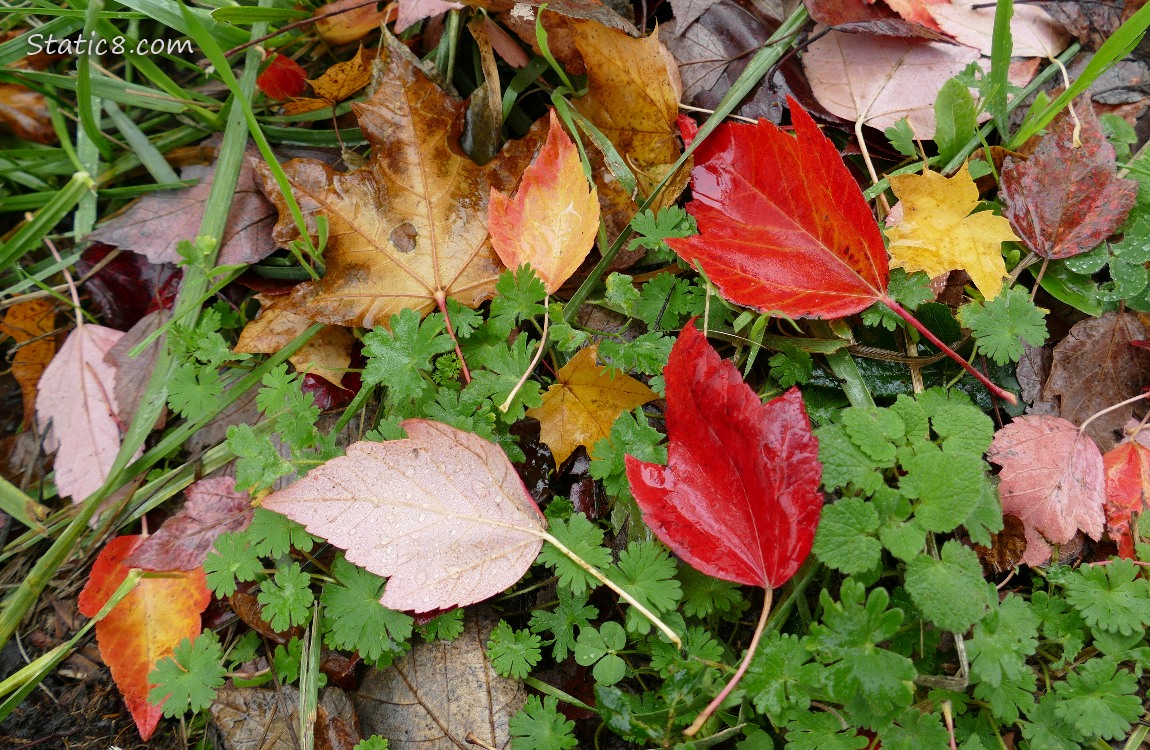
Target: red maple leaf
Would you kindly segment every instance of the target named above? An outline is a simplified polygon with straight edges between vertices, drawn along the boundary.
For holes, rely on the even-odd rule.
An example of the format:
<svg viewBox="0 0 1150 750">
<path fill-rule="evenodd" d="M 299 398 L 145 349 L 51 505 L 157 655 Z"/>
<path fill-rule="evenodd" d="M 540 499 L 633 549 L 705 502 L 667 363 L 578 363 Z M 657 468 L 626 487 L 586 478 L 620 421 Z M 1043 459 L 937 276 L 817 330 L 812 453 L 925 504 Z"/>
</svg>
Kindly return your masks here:
<svg viewBox="0 0 1150 750">
<path fill-rule="evenodd" d="M 1133 513 L 1142 513 L 1145 507 L 1145 499 L 1150 488 L 1150 450 L 1138 442 L 1132 440 L 1118 445 L 1103 456 L 1103 464 L 1105 475 L 1105 503 L 1104 508 L 1107 530 L 1117 545 L 1121 557 L 1134 559 L 1134 541 L 1130 526 Z"/>
<path fill-rule="evenodd" d="M 824 500 L 818 488 L 821 476 L 817 441 L 812 433 L 799 390 L 794 389 L 764 405 L 754 391 L 743 382 L 736 368 L 717 354 L 691 322 L 681 332 L 665 369 L 669 447 L 667 466 L 645 463 L 627 455 L 626 466 L 631 488 L 645 520 L 656 535 L 690 565 L 710 576 L 765 588 L 768 598 L 745 661 L 712 706 L 717 707 L 742 676 L 756 647 L 770 605 L 770 591 L 788 581 L 809 553 Z M 692 726 L 696 731 L 713 709 L 709 707 Z"/>
<path fill-rule="evenodd" d="M 307 86 L 305 69 L 293 60 L 277 53 L 265 69 L 257 78 L 257 87 L 270 98 L 282 101 L 302 94 Z"/>
<path fill-rule="evenodd" d="M 1016 404 L 1017 398 L 992 384 L 886 294 L 889 266 L 884 243 L 870 208 L 832 142 L 823 135 L 810 115 L 792 99 L 788 99 L 795 132 L 794 137 L 764 119 L 755 124 L 723 123 L 695 152 L 695 165 L 690 179 L 694 198 L 686 208 L 697 220 L 699 235 L 667 241 L 688 263 L 697 263 L 727 299 L 734 303 L 792 317 L 838 318 L 860 312 L 878 301 L 887 305 L 999 397 Z"/>
</svg>

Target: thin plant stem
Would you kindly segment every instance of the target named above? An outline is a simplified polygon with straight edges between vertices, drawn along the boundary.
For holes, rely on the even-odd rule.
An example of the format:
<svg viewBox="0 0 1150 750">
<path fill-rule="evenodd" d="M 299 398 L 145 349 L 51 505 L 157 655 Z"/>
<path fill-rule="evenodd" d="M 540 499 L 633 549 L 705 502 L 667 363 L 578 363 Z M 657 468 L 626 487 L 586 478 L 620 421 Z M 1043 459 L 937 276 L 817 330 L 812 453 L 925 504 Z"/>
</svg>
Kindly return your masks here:
<svg viewBox="0 0 1150 750">
<path fill-rule="evenodd" d="M 547 336 L 549 323 L 549 314 L 548 310 L 549 296 L 544 300 L 544 322 L 538 349 L 535 356 L 529 366 L 520 379 L 513 388 L 503 403 L 498 407 L 501 412 L 505 413 L 509 410 L 516 395 L 525 383 L 537 366 L 546 347 Z"/>
<path fill-rule="evenodd" d="M 682 649 L 682 640 L 670 627 L 630 594 L 608 578 L 597 569 L 579 557 L 549 533 L 544 531 L 538 532 L 541 538 L 550 543 L 571 560 L 634 607 L 652 623 L 664 633 L 677 648 Z"/>
<path fill-rule="evenodd" d="M 698 732 L 713 713 L 717 710 L 743 678 L 757 650 L 758 645 L 767 624 L 773 597 L 773 590 L 768 588 L 765 592 L 765 596 L 760 617 L 745 656 L 732 678 L 723 689 L 699 715 L 695 720 L 683 733 L 687 736 L 692 737 Z"/>
<path fill-rule="evenodd" d="M 1144 393 L 1140 394 L 1122 401 L 1099 411 L 1095 413 L 1085 420 L 1079 428 L 1079 433 L 1084 434 L 1086 428 L 1092 421 L 1105 414 L 1148 397 L 1150 394 Z"/>
<path fill-rule="evenodd" d="M 471 380 L 471 376 L 458 339 L 453 327 L 446 305 L 446 296 L 442 290 L 437 290 L 435 294 L 435 299 L 438 306 L 444 317 L 447 332 L 454 344 L 456 354 L 460 362 L 462 374 L 466 383 L 470 384 Z"/>
<path fill-rule="evenodd" d="M 967 362 L 900 305 L 888 296 L 884 295 L 880 301 L 887 305 L 890 309 L 910 324 L 925 338 L 959 364 L 996 396 L 1013 405 L 1019 402 L 1016 396 L 993 383 L 982 373 Z"/>
</svg>

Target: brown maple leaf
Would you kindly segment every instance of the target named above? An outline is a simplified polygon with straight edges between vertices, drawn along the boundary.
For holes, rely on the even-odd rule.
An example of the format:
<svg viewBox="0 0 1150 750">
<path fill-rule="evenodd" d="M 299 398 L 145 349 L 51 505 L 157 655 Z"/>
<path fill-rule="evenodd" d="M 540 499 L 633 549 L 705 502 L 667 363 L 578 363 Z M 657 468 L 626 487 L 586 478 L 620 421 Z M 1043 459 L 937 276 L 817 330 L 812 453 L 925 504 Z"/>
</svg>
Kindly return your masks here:
<svg viewBox="0 0 1150 750">
<path fill-rule="evenodd" d="M 491 246 L 487 229 L 487 208 L 491 187 L 506 194 L 514 189 L 543 136 L 546 120 L 520 140 L 511 142 L 492 160 L 481 167 L 461 153 L 455 133 L 465 106 L 432 83 L 402 44 L 390 39 L 387 69 L 374 96 L 353 108 L 363 133 L 374 149 L 368 166 L 343 174 L 314 159 L 294 159 L 283 166 L 311 233 L 320 215 L 329 221 L 329 238 L 324 254 L 327 272 L 321 280 L 301 284 L 294 290 L 286 307 L 312 320 L 337 325 L 370 327 L 386 323 L 390 316 L 407 307 L 424 314 L 436 308 L 443 309 L 448 297 L 472 308 L 491 297 L 502 267 Z M 299 232 L 266 164 L 260 166 L 264 189 L 281 210 L 274 237 L 283 246 L 299 237 Z"/>
<path fill-rule="evenodd" d="M 1071 257 L 1091 250 L 1116 231 L 1125 220 L 1137 198 L 1138 181 L 1116 177 L 1115 151 L 1102 131 L 1101 122 L 1088 99 L 1079 99 L 1075 118 L 1065 111 L 1058 116 L 1032 156 L 1026 162 L 1008 156 L 1002 171 L 1000 194 L 1004 203 L 1003 213 L 1029 248 L 1044 258 L 1059 259 Z"/>
</svg>

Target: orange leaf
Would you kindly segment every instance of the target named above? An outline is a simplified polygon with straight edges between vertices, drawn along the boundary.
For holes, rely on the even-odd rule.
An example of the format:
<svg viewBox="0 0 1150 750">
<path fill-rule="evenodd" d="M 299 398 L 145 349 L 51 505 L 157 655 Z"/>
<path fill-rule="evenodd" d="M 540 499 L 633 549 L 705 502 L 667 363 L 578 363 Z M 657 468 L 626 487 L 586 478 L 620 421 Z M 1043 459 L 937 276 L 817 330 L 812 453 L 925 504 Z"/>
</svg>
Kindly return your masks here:
<svg viewBox="0 0 1150 750">
<path fill-rule="evenodd" d="M 8 310 L 0 327 L 0 333 L 12 337 L 17 344 L 12 361 L 12 373 L 20 386 L 23 397 L 25 426 L 30 426 L 34 418 L 37 383 L 56 351 L 55 339 L 47 335 L 55 328 L 55 306 L 52 301 L 44 299 L 34 299 L 14 305 Z"/>
<path fill-rule="evenodd" d="M 1142 513 L 1147 493 L 1150 489 L 1150 449 L 1135 441 L 1121 443 L 1103 456 L 1103 461 L 1106 483 L 1106 498 L 1104 507 L 1108 532 L 1117 544 L 1121 557 L 1134 559 L 1134 542 L 1130 528 L 1133 513 Z"/>
<path fill-rule="evenodd" d="M 530 263 L 546 286 L 548 293 L 555 293 L 585 259 L 594 243 L 599 221 L 599 205 L 595 187 L 589 187 L 574 143 L 564 131 L 553 108 L 550 113 L 548 136 L 534 163 L 526 169 L 515 197 L 509 198 L 492 187 L 488 223 L 492 246 L 505 265 L 514 270 L 524 263 Z"/>
<path fill-rule="evenodd" d="M 244 327 L 234 350 L 240 353 L 274 353 L 282 349 L 311 324 L 310 320 L 274 304 L 267 296 L 257 294 L 256 299 L 262 304 L 259 316 Z M 354 338 L 346 328 L 335 326 L 325 326 L 295 354 L 289 360 L 298 372 L 310 372 L 341 387 L 345 371 L 350 365 Z"/>
<path fill-rule="evenodd" d="M 333 65 L 315 80 L 307 79 L 317 96 L 332 103 L 337 103 L 351 96 L 364 87 L 370 82 L 372 73 L 372 61 L 377 57 L 373 49 L 360 48 L 358 54 L 350 60 Z"/>
<path fill-rule="evenodd" d="M 363 133 L 372 146 L 371 163 L 355 171 L 341 174 L 318 160 L 292 159 L 283 167 L 310 227 L 319 215 L 328 218 L 330 233 L 324 256 L 327 272 L 321 280 L 298 285 L 285 303 L 291 310 L 312 320 L 333 324 L 368 327 L 387 323 L 390 316 L 407 307 L 425 314 L 452 298 L 471 308 L 490 298 L 503 267 L 490 244 L 486 216 L 491 187 L 508 193 L 514 188 L 538 146 L 542 128 L 534 128 L 523 139 L 509 142 L 496 157 L 481 167 L 461 154 L 455 133 L 465 106 L 429 81 L 403 44 L 392 40 L 387 69 L 371 99 L 352 105 Z M 281 211 L 274 238 L 284 245 L 300 237 L 288 207 L 266 167 L 259 168 L 265 191 Z"/>
<path fill-rule="evenodd" d="M 194 639 L 201 631 L 200 615 L 211 600 L 201 566 L 191 571 L 173 571 L 164 578 L 144 578 L 95 628 L 100 652 L 135 721 L 141 736 L 145 741 L 152 735 L 162 715 L 162 707 L 149 704 L 146 697 L 151 687 L 147 678 L 157 661 L 172 654 L 175 646 L 184 638 Z M 87 617 L 94 617 L 124 580 L 130 569 L 123 562 L 147 537 L 138 535 L 117 537 L 109 541 L 95 561 L 88 582 L 78 600 L 79 610 Z"/>
<path fill-rule="evenodd" d="M 527 415 L 539 420 L 541 440 L 550 447 L 557 465 L 562 464 L 580 444 L 590 449 L 596 442 L 609 436 L 612 425 L 622 412 L 656 399 L 657 395 L 644 384 L 625 374 L 608 375 L 606 368 L 596 364 L 597 347 L 593 346 L 580 350 L 558 373 L 558 382 L 545 393 L 540 407 L 527 410 Z"/>
<path fill-rule="evenodd" d="M 337 0 L 321 6 L 316 9 L 314 16 L 318 18 L 315 25 L 315 29 L 322 39 L 329 44 L 337 46 L 353 42 L 376 30 L 387 21 L 387 17 L 393 12 L 390 5 L 382 11 L 377 9 L 378 3 L 363 5 L 361 0 Z"/>
</svg>

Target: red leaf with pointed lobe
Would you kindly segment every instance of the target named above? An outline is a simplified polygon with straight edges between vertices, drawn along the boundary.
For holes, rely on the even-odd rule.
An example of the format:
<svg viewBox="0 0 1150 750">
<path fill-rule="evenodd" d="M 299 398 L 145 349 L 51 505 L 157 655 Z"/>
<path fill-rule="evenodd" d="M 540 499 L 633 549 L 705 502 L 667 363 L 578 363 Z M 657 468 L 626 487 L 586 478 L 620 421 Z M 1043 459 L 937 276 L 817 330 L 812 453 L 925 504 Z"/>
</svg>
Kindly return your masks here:
<svg viewBox="0 0 1150 750">
<path fill-rule="evenodd" d="M 183 509 L 165 521 L 158 531 L 146 539 L 125 561 L 126 565 L 153 571 L 190 570 L 201 566 L 220 534 L 245 530 L 252 520 L 252 510 L 248 493 L 235 491 L 235 479 L 227 477 L 205 478 L 189 486 L 185 493 L 187 501 Z"/>
<path fill-rule="evenodd" d="M 202 567 L 189 571 L 173 571 L 165 578 L 144 578 L 95 628 L 100 653 L 131 713 L 143 740 L 147 740 L 153 733 L 162 715 L 162 704 L 154 707 L 146 700 L 151 687 L 147 678 L 158 660 L 171 655 L 176 645 L 184 638 L 195 638 L 201 631 L 201 615 L 210 600 Z M 95 561 L 88 582 L 78 598 L 79 611 L 86 617 L 95 617 L 126 577 L 130 569 L 125 560 L 147 537 L 137 535 L 117 537 L 109 541 Z"/>
<path fill-rule="evenodd" d="M 1117 544 L 1120 556 L 1130 559 L 1134 559 L 1134 542 L 1130 528 L 1133 513 L 1142 513 L 1145 507 L 1145 499 L 1150 489 L 1150 449 L 1138 442 L 1132 440 L 1121 443 L 1103 456 L 1103 464 L 1106 482 L 1105 489 L 1106 498 L 1104 507 L 1107 529 L 1112 540 Z"/>
<path fill-rule="evenodd" d="M 257 78 L 256 84 L 259 89 L 270 98 L 281 101 L 303 94 L 307 86 L 305 69 L 293 60 L 277 53 L 266 68 Z"/>
<path fill-rule="evenodd" d="M 691 181 L 694 198 L 686 208 L 698 221 L 699 235 L 668 242 L 687 262 L 698 263 L 727 299 L 742 305 L 796 317 L 837 318 L 856 313 L 885 298 L 888 273 L 887 253 L 872 212 L 833 144 L 820 131 L 812 118 L 794 101 L 789 99 L 796 138 L 763 119 L 756 124 L 721 124 L 696 152 Z"/>
<path fill-rule="evenodd" d="M 669 458 L 667 467 L 625 457 L 630 486 L 647 523 L 658 537 L 694 568 L 717 578 L 773 590 L 789 579 L 808 555 L 824 501 L 818 488 L 821 476 L 817 439 L 813 436 L 799 391 L 795 388 L 766 404 L 742 380 L 735 366 L 719 356 L 691 322 L 681 332 L 665 369 Z"/>
</svg>

